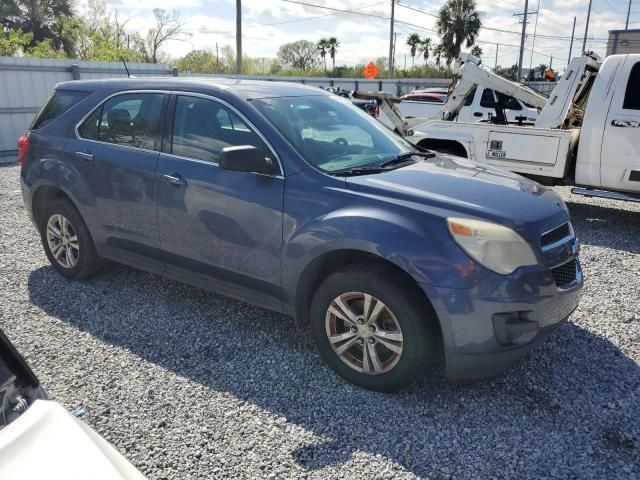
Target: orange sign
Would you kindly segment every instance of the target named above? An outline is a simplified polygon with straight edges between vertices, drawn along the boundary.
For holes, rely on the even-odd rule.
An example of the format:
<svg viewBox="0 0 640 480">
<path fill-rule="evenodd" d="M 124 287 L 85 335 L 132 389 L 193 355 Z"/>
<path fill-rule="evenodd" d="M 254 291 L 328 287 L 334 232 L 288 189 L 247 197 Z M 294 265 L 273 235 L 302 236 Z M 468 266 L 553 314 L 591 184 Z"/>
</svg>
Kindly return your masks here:
<svg viewBox="0 0 640 480">
<path fill-rule="evenodd" d="M 379 71 L 377 67 L 374 62 L 369 62 L 369 63 L 363 70 L 363 74 L 365 78 L 369 79 L 373 79 L 378 75 Z"/>
</svg>

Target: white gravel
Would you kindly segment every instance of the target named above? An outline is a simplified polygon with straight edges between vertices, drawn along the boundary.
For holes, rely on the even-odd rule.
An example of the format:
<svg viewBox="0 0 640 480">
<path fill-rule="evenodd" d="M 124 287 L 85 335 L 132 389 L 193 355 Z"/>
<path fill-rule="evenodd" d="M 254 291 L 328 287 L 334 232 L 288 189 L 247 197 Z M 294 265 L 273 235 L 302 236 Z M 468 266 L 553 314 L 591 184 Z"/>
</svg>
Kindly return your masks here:
<svg viewBox="0 0 640 480">
<path fill-rule="evenodd" d="M 440 374 L 431 376 L 402 394 L 386 395 L 361 390 L 341 381 L 320 361 L 307 332 L 296 329 L 291 319 L 122 266 L 113 266 L 100 278 L 84 283 L 67 282 L 51 270 L 22 204 L 16 166 L 0 167 L 0 324 L 38 374 L 50 396 L 71 410 L 81 406 L 87 410 L 84 420 L 109 440 L 151 479 L 250 478 L 461 478 L 640 478 L 640 206 L 571 196 L 566 188 L 559 189 L 568 200 L 582 245 L 582 261 L 587 278 L 582 305 L 560 331 L 506 374 L 491 381 L 468 386 L 449 386 Z"/>
</svg>

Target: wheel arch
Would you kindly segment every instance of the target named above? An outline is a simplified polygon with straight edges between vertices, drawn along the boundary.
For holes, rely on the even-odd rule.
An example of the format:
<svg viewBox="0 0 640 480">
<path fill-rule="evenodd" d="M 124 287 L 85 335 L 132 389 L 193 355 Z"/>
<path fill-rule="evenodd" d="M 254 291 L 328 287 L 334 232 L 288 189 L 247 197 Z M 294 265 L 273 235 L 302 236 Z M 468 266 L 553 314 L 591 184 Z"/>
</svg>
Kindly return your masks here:
<svg viewBox="0 0 640 480">
<path fill-rule="evenodd" d="M 42 184 L 36 188 L 32 196 L 31 207 L 33 217 L 36 225 L 40 225 L 41 220 L 40 216 L 45 206 L 52 201 L 61 198 L 67 199 L 73 204 L 76 209 L 78 209 L 77 204 L 69 194 L 59 187 L 51 184 Z"/>
<path fill-rule="evenodd" d="M 299 277 L 295 297 L 295 315 L 296 323 L 300 325 L 308 324 L 310 320 L 309 315 L 314 292 L 329 275 L 348 265 L 361 265 L 382 266 L 387 268 L 410 288 L 420 299 L 433 316 L 440 330 L 440 322 L 431 301 L 415 279 L 404 268 L 390 260 L 370 252 L 362 250 L 345 248 L 321 253 L 308 264 Z"/>
</svg>

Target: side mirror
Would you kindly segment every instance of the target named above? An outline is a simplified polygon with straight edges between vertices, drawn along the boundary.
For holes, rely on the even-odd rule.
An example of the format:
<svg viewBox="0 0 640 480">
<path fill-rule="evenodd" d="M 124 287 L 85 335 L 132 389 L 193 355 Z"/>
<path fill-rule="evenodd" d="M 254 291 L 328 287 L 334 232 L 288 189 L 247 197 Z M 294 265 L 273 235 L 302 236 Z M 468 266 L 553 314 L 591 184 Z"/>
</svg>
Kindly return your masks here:
<svg viewBox="0 0 640 480">
<path fill-rule="evenodd" d="M 223 148 L 218 161 L 220 168 L 227 170 L 268 174 L 274 174 L 278 172 L 276 161 L 271 158 L 262 150 L 250 145 L 243 145 L 241 146 L 233 146 Z"/>
</svg>

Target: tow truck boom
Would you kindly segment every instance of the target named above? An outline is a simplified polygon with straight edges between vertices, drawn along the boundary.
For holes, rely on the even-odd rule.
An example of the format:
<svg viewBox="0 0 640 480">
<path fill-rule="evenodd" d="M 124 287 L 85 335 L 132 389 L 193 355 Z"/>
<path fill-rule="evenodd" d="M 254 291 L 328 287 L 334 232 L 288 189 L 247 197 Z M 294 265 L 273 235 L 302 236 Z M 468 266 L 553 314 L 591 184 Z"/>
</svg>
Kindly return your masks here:
<svg viewBox="0 0 640 480">
<path fill-rule="evenodd" d="M 463 53 L 455 61 L 453 70 L 458 79 L 447 100 L 442 107 L 441 116 L 442 120 L 453 120 L 463 106 L 468 95 L 479 85 L 515 98 L 536 108 L 542 109 L 548 101 L 546 97 L 524 85 L 514 82 L 502 77 L 480 64 L 480 59 L 470 54 Z"/>
</svg>

